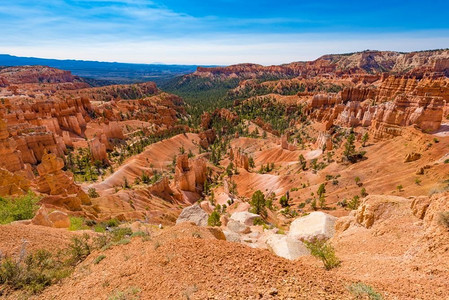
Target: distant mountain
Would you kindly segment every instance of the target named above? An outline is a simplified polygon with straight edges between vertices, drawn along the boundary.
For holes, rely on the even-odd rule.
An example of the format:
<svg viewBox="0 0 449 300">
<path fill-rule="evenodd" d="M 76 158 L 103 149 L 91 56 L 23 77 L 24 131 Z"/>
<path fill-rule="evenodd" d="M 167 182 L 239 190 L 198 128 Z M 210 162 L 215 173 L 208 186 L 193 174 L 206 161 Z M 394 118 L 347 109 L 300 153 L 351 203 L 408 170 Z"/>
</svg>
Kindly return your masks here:
<svg viewBox="0 0 449 300">
<path fill-rule="evenodd" d="M 111 83 L 133 83 L 138 82 L 153 81 L 160 84 L 177 76 L 195 72 L 198 66 L 193 65 L 176 65 L 154 64 L 138 64 L 76 60 L 66 60 L 48 59 L 29 57 L 20 57 L 4 54 L 0 54 L 0 66 L 13 66 L 36 65 L 42 65 L 70 71 L 75 75 L 83 77 Z"/>
</svg>

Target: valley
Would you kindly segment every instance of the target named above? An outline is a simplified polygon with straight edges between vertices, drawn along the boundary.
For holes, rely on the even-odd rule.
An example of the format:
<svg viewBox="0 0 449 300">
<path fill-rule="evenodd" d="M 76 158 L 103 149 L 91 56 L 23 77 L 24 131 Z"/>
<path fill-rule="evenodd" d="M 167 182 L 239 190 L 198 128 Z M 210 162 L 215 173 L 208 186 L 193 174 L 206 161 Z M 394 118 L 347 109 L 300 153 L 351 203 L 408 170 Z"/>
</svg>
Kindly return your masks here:
<svg viewBox="0 0 449 300">
<path fill-rule="evenodd" d="M 242 64 L 223 67 L 199 67 L 193 72 L 156 83 L 149 82 L 99 85 L 65 70 L 39 65 L 0 68 L 0 235 L 0 297 L 7 299 L 174 299 L 445 299 L 449 291 L 449 64 L 448 49 L 415 52 L 367 51 L 323 56 L 315 60 L 272 66 Z M 56 275 L 46 270 L 41 277 L 33 273 L 26 280 L 7 271 L 12 260 L 18 275 L 27 263 L 23 256 L 46 251 L 50 267 L 62 271 Z"/>
</svg>

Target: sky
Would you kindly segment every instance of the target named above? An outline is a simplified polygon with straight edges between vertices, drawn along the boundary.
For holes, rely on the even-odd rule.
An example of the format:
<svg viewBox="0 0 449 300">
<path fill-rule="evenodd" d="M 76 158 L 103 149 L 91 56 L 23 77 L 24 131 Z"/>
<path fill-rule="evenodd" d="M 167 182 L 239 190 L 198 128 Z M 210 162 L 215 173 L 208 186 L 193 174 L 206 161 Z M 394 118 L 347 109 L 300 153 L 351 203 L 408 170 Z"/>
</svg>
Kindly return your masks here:
<svg viewBox="0 0 449 300">
<path fill-rule="evenodd" d="M 315 59 L 324 54 L 354 52 L 368 49 L 377 50 L 409 51 L 444 48 L 449 48 L 449 23 L 448 19 L 449 1 L 414 1 L 379 0 L 373 1 L 232 0 L 164 0 L 43 0 L 0 0 L 0 53 L 21 56 L 63 59 L 75 59 L 140 63 L 155 63 L 209 65 L 225 65 L 250 62 L 268 65 Z"/>
</svg>

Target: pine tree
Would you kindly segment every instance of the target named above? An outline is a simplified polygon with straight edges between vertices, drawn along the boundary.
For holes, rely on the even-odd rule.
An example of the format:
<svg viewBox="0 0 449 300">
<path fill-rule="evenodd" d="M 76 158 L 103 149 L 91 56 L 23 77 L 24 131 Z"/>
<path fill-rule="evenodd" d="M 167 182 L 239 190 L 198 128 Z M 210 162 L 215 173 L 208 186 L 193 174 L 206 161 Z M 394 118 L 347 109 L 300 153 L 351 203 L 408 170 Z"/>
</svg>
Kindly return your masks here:
<svg viewBox="0 0 449 300">
<path fill-rule="evenodd" d="M 265 206 L 266 206 L 265 200 L 265 197 L 263 193 L 259 190 L 257 190 L 252 196 L 252 198 L 250 203 L 253 212 L 260 215 L 264 217 L 268 214 L 267 213 Z"/>
</svg>

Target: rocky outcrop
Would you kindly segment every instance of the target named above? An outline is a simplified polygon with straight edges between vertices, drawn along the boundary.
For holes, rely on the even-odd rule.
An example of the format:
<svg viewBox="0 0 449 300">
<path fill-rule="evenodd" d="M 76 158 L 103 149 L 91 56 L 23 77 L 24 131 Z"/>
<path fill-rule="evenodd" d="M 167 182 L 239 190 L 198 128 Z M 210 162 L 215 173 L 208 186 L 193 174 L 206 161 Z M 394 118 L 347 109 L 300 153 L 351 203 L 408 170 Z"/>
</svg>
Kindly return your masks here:
<svg viewBox="0 0 449 300">
<path fill-rule="evenodd" d="M 125 136 L 124 135 L 121 127 L 117 121 L 112 121 L 105 124 L 103 124 L 103 132 L 107 138 L 124 139 L 125 139 Z"/>
<path fill-rule="evenodd" d="M 239 117 L 233 112 L 227 109 L 223 108 L 219 109 L 216 109 L 213 113 L 206 112 L 202 114 L 201 119 L 201 127 L 206 130 L 211 128 L 213 120 L 214 121 L 222 120 L 226 121 L 230 125 L 234 124 L 238 121 Z M 228 130 L 227 126 L 223 126 L 222 130 Z"/>
<path fill-rule="evenodd" d="M 58 228 L 68 228 L 70 225 L 70 220 L 69 216 L 65 213 L 61 211 L 57 210 L 52 211 L 44 206 L 41 206 L 32 220 L 30 224 L 49 227 Z"/>
<path fill-rule="evenodd" d="M 425 76 L 440 76 L 449 74 L 449 50 L 438 50 L 417 52 L 403 53 L 388 51 L 379 51 L 365 50 L 367 51 L 353 53 L 348 55 L 337 54 L 325 55 L 313 61 L 303 62 L 298 62 L 277 66 L 264 66 L 253 64 L 241 64 L 224 67 L 198 67 L 196 72 L 185 76 L 186 79 L 197 77 L 205 78 L 222 79 L 239 78 L 240 80 L 247 79 L 262 79 L 267 77 L 280 79 L 285 78 L 291 78 L 300 76 L 305 78 L 314 76 L 331 77 L 357 74 L 366 75 L 363 80 L 368 83 L 379 78 L 383 73 L 388 72 L 405 75 L 410 78 L 415 77 L 421 78 Z"/>
<path fill-rule="evenodd" d="M 235 221 L 239 222 L 248 226 L 250 226 L 254 225 L 254 220 L 261 217 L 260 216 L 260 215 L 248 212 L 246 211 L 242 211 L 244 212 L 236 212 L 231 215 L 230 219 Z"/>
<path fill-rule="evenodd" d="M 95 161 L 99 161 L 103 163 L 103 164 L 108 163 L 109 163 L 108 156 L 106 150 L 107 149 L 105 144 L 101 142 L 100 137 L 96 136 L 88 142 L 89 149 L 92 155 L 92 159 Z"/>
<path fill-rule="evenodd" d="M 288 137 L 287 135 L 283 135 L 281 138 L 281 145 L 282 149 L 290 151 L 295 151 L 297 148 L 295 144 L 292 144 L 288 142 Z"/>
<path fill-rule="evenodd" d="M 203 158 L 193 159 L 189 159 L 187 154 L 183 154 L 177 156 L 175 171 L 175 181 L 178 188 L 182 191 L 186 191 L 198 193 L 202 192 L 204 188 L 204 183 L 206 179 L 206 162 Z"/>
<path fill-rule="evenodd" d="M 70 71 L 66 71 L 44 66 L 22 66 L 18 67 L 12 67 L 4 68 L 0 70 L 0 82 L 3 82 L 3 85 L 19 84 L 34 83 L 53 83 L 76 82 L 83 82 L 81 78 L 76 76 L 73 76 Z M 84 84 L 86 88 L 89 84 Z"/>
<path fill-rule="evenodd" d="M 200 142 L 200 146 L 204 149 L 206 149 L 210 146 L 209 145 L 213 144 L 216 138 L 216 134 L 214 129 L 208 129 L 204 131 L 199 133 Z"/>
<path fill-rule="evenodd" d="M 311 241 L 317 239 L 322 240 L 326 240 L 330 238 L 334 235 L 335 231 L 334 225 L 338 218 L 322 212 L 311 212 L 309 215 L 295 219 L 291 224 L 288 236 L 292 238 L 300 240 Z"/>
<path fill-rule="evenodd" d="M 320 132 L 317 138 L 316 144 L 316 148 L 328 151 L 332 150 L 333 148 L 332 140 L 330 135 L 324 132 Z"/>
<path fill-rule="evenodd" d="M 365 198 L 357 210 L 356 215 L 356 222 L 367 228 L 371 228 L 376 221 L 387 218 L 391 215 L 395 213 L 396 208 L 403 202 L 408 200 L 401 197 L 390 196 L 376 195 L 370 195 Z"/>
<path fill-rule="evenodd" d="M 0 167 L 0 196 L 6 196 L 20 194 L 25 194 L 30 187 L 30 180 L 18 172 L 14 173 Z"/>
<path fill-rule="evenodd" d="M 416 152 L 410 152 L 412 153 L 408 153 L 405 158 L 404 162 L 412 162 L 420 159 L 421 158 L 421 154 Z"/>
<path fill-rule="evenodd" d="M 421 219 L 423 219 L 429 206 L 431 202 L 430 198 L 425 196 L 419 196 L 421 197 L 417 197 L 412 201 L 411 206 L 412 213 L 418 218 Z"/>
<path fill-rule="evenodd" d="M 234 164 L 237 168 L 242 168 L 246 170 L 247 172 L 249 169 L 249 159 L 248 155 L 244 153 L 242 149 L 238 148 L 238 149 L 231 148 L 230 153 L 230 157 L 231 157 Z"/>
<path fill-rule="evenodd" d="M 186 222 L 191 222 L 197 225 L 198 226 L 207 226 L 208 218 L 208 214 L 203 210 L 201 208 L 198 203 L 194 204 L 194 205 L 184 208 L 176 221 L 176 224 L 178 224 Z"/>
<path fill-rule="evenodd" d="M 291 260 L 294 260 L 302 256 L 309 255 L 310 251 L 307 248 L 302 242 L 297 239 L 285 235 L 277 234 L 273 234 L 268 237 L 266 243 L 271 251 L 278 256 Z"/>
<path fill-rule="evenodd" d="M 230 219 L 226 225 L 229 231 L 240 234 L 247 234 L 251 232 L 251 231 L 250 227 L 239 221 L 233 220 L 235 219 Z"/>
<path fill-rule="evenodd" d="M 20 170 L 24 168 L 24 164 L 22 158 L 22 154 L 17 148 L 17 144 L 15 140 L 11 137 L 8 131 L 6 122 L 0 119 L 0 157 L 1 155 L 0 163 L 0 167 L 7 169 L 9 171 L 14 172 Z"/>
<path fill-rule="evenodd" d="M 64 167 L 64 163 L 62 159 L 53 154 L 45 154 L 42 159 L 42 163 L 37 166 L 37 168 L 39 175 L 35 180 L 36 187 L 39 192 L 48 195 L 41 200 L 41 203 L 46 203 L 58 207 L 63 207 L 68 210 L 73 211 L 78 211 L 82 210 L 82 206 L 91 204 L 89 197 L 82 190 L 79 186 L 75 184 L 69 172 L 65 172 L 61 169 Z"/>
</svg>

